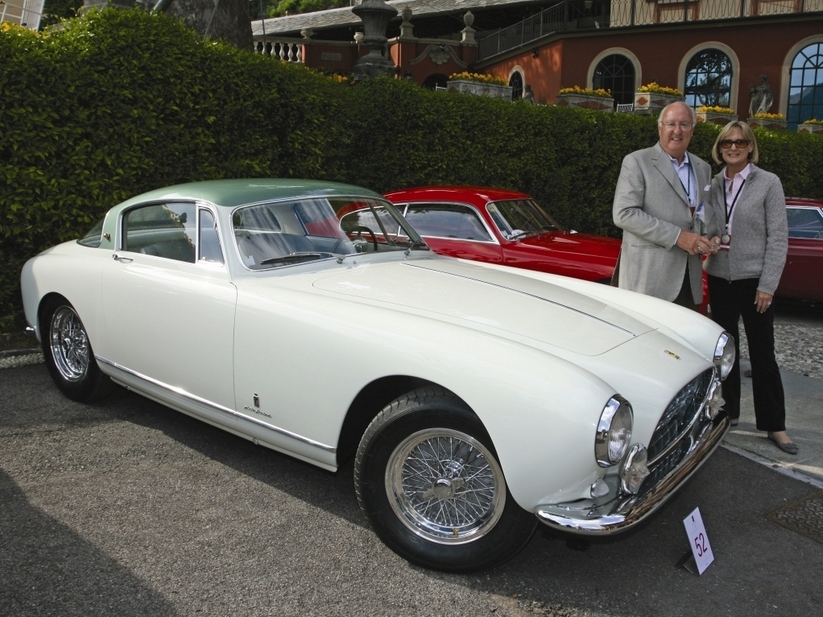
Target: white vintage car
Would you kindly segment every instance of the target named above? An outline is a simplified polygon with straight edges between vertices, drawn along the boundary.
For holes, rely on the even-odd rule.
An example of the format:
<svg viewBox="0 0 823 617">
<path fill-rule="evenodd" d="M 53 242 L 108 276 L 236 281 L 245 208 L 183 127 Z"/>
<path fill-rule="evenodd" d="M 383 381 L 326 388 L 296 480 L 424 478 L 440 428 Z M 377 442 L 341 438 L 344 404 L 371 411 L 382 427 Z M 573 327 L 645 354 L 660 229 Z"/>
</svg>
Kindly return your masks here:
<svg viewBox="0 0 823 617">
<path fill-rule="evenodd" d="M 369 190 L 327 182 L 257 179 L 192 183 L 149 192 L 117 205 L 85 238 L 56 246 L 27 261 L 21 274 L 25 315 L 42 343 L 48 368 L 58 388 L 73 400 L 85 401 L 104 395 L 115 383 L 249 440 L 332 471 L 354 457 L 354 485 L 361 509 L 383 541 L 404 558 L 426 567 L 455 572 L 487 568 L 509 559 L 526 543 L 538 524 L 589 537 L 627 530 L 652 513 L 690 477 L 719 444 L 730 423 L 721 409 L 721 382 L 734 361 L 734 343 L 713 321 L 672 304 L 598 283 L 435 256 L 387 200 Z"/>
</svg>

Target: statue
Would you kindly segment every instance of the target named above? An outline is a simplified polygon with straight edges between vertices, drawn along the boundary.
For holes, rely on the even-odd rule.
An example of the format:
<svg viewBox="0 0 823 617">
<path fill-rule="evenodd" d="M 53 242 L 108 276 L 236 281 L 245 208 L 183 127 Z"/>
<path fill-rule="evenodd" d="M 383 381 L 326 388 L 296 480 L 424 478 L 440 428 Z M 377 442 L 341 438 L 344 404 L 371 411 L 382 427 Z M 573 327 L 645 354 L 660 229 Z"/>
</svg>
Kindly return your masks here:
<svg viewBox="0 0 823 617">
<path fill-rule="evenodd" d="M 770 87 L 767 81 L 767 75 L 760 75 L 760 84 L 751 86 L 749 89 L 751 99 L 749 111 L 749 117 L 753 117 L 758 113 L 768 113 L 773 103 L 773 95 Z"/>
</svg>

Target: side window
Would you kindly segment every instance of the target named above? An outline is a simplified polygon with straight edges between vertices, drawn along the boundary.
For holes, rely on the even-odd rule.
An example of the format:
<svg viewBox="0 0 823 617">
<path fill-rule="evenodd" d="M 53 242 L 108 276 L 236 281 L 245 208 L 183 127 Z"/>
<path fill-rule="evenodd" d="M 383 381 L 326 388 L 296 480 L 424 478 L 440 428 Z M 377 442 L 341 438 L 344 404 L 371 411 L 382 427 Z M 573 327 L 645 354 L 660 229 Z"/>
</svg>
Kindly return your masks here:
<svg viewBox="0 0 823 617">
<path fill-rule="evenodd" d="M 224 264 L 224 260 L 218 235 L 217 228 L 213 213 L 206 209 L 200 209 L 199 212 L 200 217 L 199 222 L 199 260 L 209 262 Z"/>
<path fill-rule="evenodd" d="M 788 208 L 787 210 L 789 233 L 789 237 L 800 238 L 823 239 L 823 217 L 818 210 L 795 208 Z"/>
<path fill-rule="evenodd" d="M 475 211 L 471 208 L 466 206 L 439 204 L 421 204 L 417 205 L 409 205 L 405 217 L 421 236 L 461 239 L 479 241 L 490 241 L 491 237 Z"/>
<path fill-rule="evenodd" d="M 122 231 L 123 237 L 122 250 L 141 253 L 191 263 L 195 261 L 196 214 L 195 204 L 190 203 L 169 203 L 148 205 L 129 210 L 124 214 Z"/>
</svg>

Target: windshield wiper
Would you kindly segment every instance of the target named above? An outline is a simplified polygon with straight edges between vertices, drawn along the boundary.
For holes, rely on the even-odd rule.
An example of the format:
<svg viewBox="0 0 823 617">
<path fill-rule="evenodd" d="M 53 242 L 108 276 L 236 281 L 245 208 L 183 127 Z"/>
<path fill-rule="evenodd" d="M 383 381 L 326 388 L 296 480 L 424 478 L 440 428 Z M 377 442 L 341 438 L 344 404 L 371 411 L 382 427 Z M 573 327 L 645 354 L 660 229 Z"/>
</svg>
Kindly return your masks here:
<svg viewBox="0 0 823 617">
<path fill-rule="evenodd" d="M 324 258 L 331 258 L 335 256 L 331 253 L 327 252 L 298 252 L 283 256 L 269 258 L 261 261 L 259 265 L 269 265 L 277 263 L 285 264 L 288 263 L 297 263 L 311 261 Z"/>
</svg>

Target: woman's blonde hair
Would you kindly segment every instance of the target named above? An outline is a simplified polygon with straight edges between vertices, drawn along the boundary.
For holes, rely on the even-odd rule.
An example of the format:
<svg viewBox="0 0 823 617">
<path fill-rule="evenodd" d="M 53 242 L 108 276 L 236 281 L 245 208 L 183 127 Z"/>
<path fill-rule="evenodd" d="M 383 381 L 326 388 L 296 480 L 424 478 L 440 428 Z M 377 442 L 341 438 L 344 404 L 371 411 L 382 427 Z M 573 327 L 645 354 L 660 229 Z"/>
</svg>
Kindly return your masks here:
<svg viewBox="0 0 823 617">
<path fill-rule="evenodd" d="M 715 162 L 719 164 L 724 164 L 720 142 L 729 138 L 729 136 L 735 129 L 739 129 L 743 135 L 743 139 L 747 139 L 753 147 L 752 151 L 748 153 L 748 161 L 756 164 L 759 159 L 759 151 L 756 139 L 752 129 L 746 122 L 740 121 L 731 121 L 721 131 L 717 137 L 712 150 L 712 157 Z"/>
</svg>

